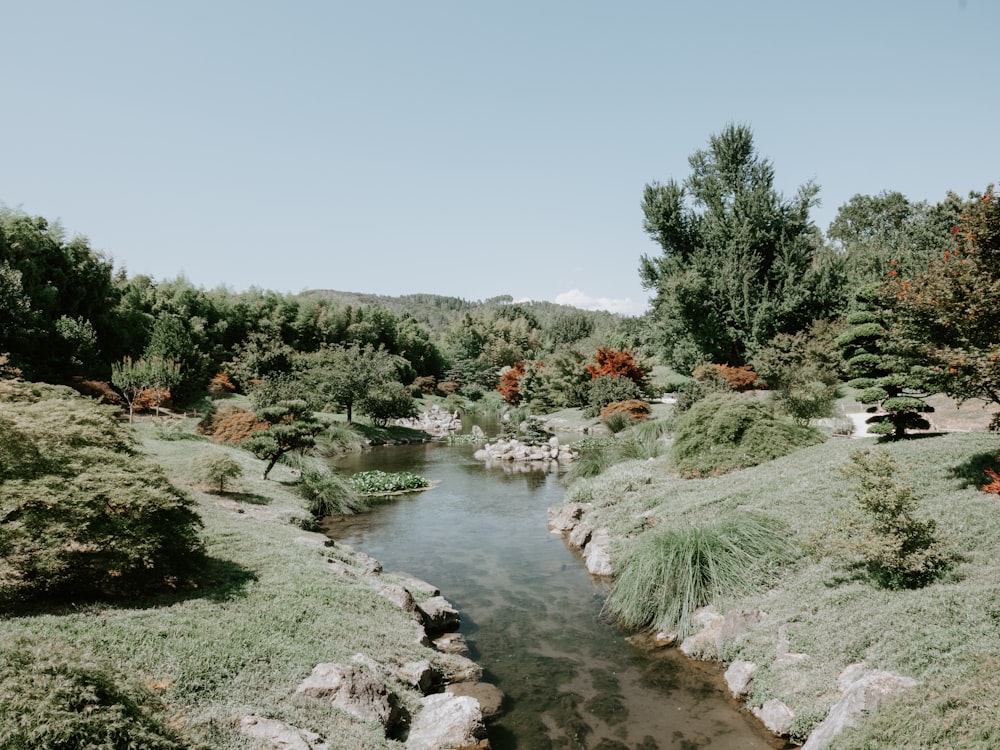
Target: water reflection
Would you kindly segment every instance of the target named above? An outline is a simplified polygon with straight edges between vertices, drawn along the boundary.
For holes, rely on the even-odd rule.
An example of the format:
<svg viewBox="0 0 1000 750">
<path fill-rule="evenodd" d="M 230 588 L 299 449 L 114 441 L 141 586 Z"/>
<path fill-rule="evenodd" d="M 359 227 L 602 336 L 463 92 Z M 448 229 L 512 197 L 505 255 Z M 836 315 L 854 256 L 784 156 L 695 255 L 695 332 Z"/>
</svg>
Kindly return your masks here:
<svg viewBox="0 0 1000 750">
<path fill-rule="evenodd" d="M 546 532 L 546 510 L 562 501 L 563 489 L 557 472 L 531 467 L 508 471 L 498 467 L 489 468 L 472 457 L 475 445 L 427 443 L 378 449 L 338 461 L 338 468 L 347 473 L 375 468 L 387 471 L 412 471 L 440 483 L 432 490 L 399 498 L 367 515 L 330 520 L 329 535 L 377 557 L 389 571 L 404 571 L 435 584 L 462 611 L 462 629 L 475 659 L 484 666 L 487 681 L 497 684 L 507 695 L 503 715 L 490 726 L 490 741 L 495 750 L 574 748 L 590 750 L 655 750 L 659 748 L 708 748 L 727 750 L 781 747 L 727 697 L 717 666 L 695 664 L 671 650 L 649 655 L 633 647 L 601 613 L 607 589 L 588 575 L 580 559 L 566 548 L 561 539 Z"/>
</svg>

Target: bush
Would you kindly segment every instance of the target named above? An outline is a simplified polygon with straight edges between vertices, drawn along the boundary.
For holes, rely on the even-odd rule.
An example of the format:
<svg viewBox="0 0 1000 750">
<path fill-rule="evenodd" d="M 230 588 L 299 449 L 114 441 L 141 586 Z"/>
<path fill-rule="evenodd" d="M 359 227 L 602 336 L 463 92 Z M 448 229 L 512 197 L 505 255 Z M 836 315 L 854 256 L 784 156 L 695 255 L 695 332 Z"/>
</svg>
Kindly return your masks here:
<svg viewBox="0 0 1000 750">
<path fill-rule="evenodd" d="M 600 413 L 602 419 L 607 420 L 612 414 L 623 414 L 627 419 L 625 426 L 632 422 L 637 422 L 642 421 L 648 418 L 651 412 L 650 404 L 646 401 L 637 399 L 632 399 L 624 401 L 613 402 L 604 407 Z"/>
<path fill-rule="evenodd" d="M 592 418 L 598 416 L 601 410 L 610 403 L 638 399 L 642 399 L 644 395 L 640 386 L 627 377 L 606 375 L 600 375 L 591 381 L 588 392 L 588 405 L 584 411 L 585 416 Z"/>
<path fill-rule="evenodd" d="M 844 475 L 856 482 L 855 508 L 831 527 L 811 540 L 811 546 L 819 555 L 832 557 L 852 567 L 863 569 L 878 586 L 890 589 L 909 589 L 922 587 L 937 578 L 950 564 L 950 556 L 935 536 L 936 524 L 935 520 L 921 520 L 916 517 L 918 503 L 914 488 L 899 476 L 899 466 L 891 455 L 884 451 L 858 451 L 851 455 L 852 463 L 843 469 Z"/>
<path fill-rule="evenodd" d="M 411 417 L 415 415 L 416 411 L 415 403 L 408 389 L 397 381 L 390 381 L 371 388 L 355 403 L 358 411 L 368 416 L 372 423 L 378 427 L 385 427 L 391 419 Z"/>
<path fill-rule="evenodd" d="M 677 419 L 671 454 L 675 466 L 682 475 L 690 477 L 719 475 L 732 470 L 756 465 L 790 453 L 794 450 L 822 441 L 821 433 L 808 427 L 795 424 L 786 418 L 775 414 L 771 407 L 749 396 L 731 393 L 710 395 L 698 402 Z"/>
<path fill-rule="evenodd" d="M 793 549 L 788 539 L 788 531 L 781 522 L 766 516 L 748 514 L 733 517 L 707 526 L 689 526 L 662 531 L 647 532 L 634 543 L 616 576 L 605 607 L 623 627 L 630 629 L 648 628 L 677 633 L 681 639 L 691 631 L 691 615 L 695 609 L 718 599 L 743 593 L 764 577 L 769 567 L 791 558 Z"/>
<path fill-rule="evenodd" d="M 80 654 L 77 648 L 19 637 L 3 636 L 0 640 L 0 746 L 8 750 L 67 750 L 71 748 L 85 750 L 179 750 L 184 746 L 167 726 L 169 718 L 164 707 L 148 689 L 113 675 L 105 668 Z"/>
<path fill-rule="evenodd" d="M 229 453 L 220 449 L 210 449 L 201 452 L 192 459 L 192 470 L 196 478 L 212 486 L 217 486 L 220 494 L 224 493 L 224 486 L 226 481 L 240 477 L 242 473 L 242 468 Z"/>
<path fill-rule="evenodd" d="M 760 387 L 759 378 L 750 365 L 736 367 L 723 364 L 704 364 L 694 369 L 692 374 L 695 380 L 700 381 L 712 380 L 725 382 L 734 391 L 740 392 Z"/>
<path fill-rule="evenodd" d="M 0 410 L 22 444 L 18 466 L 0 481 L 0 594 L 21 600 L 38 596 L 82 598 L 129 595 L 181 583 L 193 573 L 203 550 L 196 531 L 202 525 L 188 498 L 169 483 L 159 466 L 132 454 L 131 442 L 113 415 L 116 410 L 84 399 L 51 398 L 32 404 L 1 405 Z"/>
<path fill-rule="evenodd" d="M 369 510 L 369 504 L 359 493 L 354 483 L 332 472 L 312 469 L 302 471 L 301 480 L 296 486 L 296 490 L 307 500 L 307 510 L 316 518 L 337 515 L 348 515 Z"/>
<path fill-rule="evenodd" d="M 213 442 L 239 445 L 252 436 L 254 432 L 268 429 L 268 423 L 260 419 L 250 411 L 234 408 L 222 408 L 214 415 L 206 427 L 210 432 Z"/>
</svg>

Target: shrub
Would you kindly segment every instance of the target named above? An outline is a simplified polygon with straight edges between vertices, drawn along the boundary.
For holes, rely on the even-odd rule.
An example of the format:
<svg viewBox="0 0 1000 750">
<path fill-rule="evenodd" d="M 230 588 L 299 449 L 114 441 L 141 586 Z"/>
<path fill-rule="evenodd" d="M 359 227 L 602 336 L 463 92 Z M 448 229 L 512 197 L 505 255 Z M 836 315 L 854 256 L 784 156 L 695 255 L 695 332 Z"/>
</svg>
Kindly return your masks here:
<svg viewBox="0 0 1000 750">
<path fill-rule="evenodd" d="M 112 674 L 108 669 L 81 655 L 78 648 L 20 637 L 0 636 L 0 746 L 8 750 L 60 750 L 72 748 L 103 750 L 179 750 L 184 746 L 168 727 L 169 718 L 164 707 L 148 689 Z"/>
<path fill-rule="evenodd" d="M 225 396 L 236 391 L 236 387 L 226 372 L 221 371 L 212 377 L 208 384 L 208 391 L 211 397 L 217 399 Z"/>
<path fill-rule="evenodd" d="M 378 385 L 369 389 L 357 402 L 358 411 L 368 416 L 372 423 L 378 427 L 385 427 L 391 419 L 410 417 L 416 413 L 416 408 L 412 397 L 407 388 L 397 381 L 390 381 Z"/>
<path fill-rule="evenodd" d="M 792 557 L 793 548 L 788 539 L 788 529 L 779 521 L 768 516 L 744 514 L 704 526 L 689 526 L 662 531 L 647 532 L 633 544 L 616 576 L 605 606 L 619 623 L 630 629 L 649 628 L 677 633 L 682 639 L 691 629 L 691 615 L 695 609 L 716 599 L 744 593 L 763 577 L 768 568 Z"/>
<path fill-rule="evenodd" d="M 851 455 L 851 463 L 843 469 L 844 475 L 856 482 L 855 507 L 833 526 L 811 540 L 811 547 L 820 555 L 837 559 L 851 567 L 863 569 L 876 584 L 887 589 L 919 588 L 933 581 L 949 566 L 951 558 L 935 535 L 936 521 L 916 518 L 918 504 L 915 489 L 899 475 L 899 466 L 891 455 L 884 451 L 857 451 Z"/>
<path fill-rule="evenodd" d="M 224 493 L 224 486 L 226 481 L 240 477 L 242 473 L 242 468 L 228 452 L 218 449 L 209 449 L 197 454 L 192 460 L 192 470 L 196 478 L 212 486 L 217 486 L 220 494 Z"/>
<path fill-rule="evenodd" d="M 600 375 L 591 381 L 588 392 L 588 405 L 584 411 L 585 416 L 596 417 L 604 407 L 611 403 L 636 399 L 642 399 L 644 395 L 641 388 L 630 378 L 607 375 Z"/>
<path fill-rule="evenodd" d="M 638 399 L 630 399 L 625 401 L 613 402 L 605 406 L 600 412 L 601 418 L 606 420 L 613 414 L 622 414 L 626 416 L 629 422 L 637 422 L 642 421 L 648 418 L 651 412 L 650 404 L 646 401 Z"/>
<path fill-rule="evenodd" d="M 415 378 L 411 386 L 421 394 L 426 395 L 431 395 L 435 394 L 437 387 L 437 379 L 433 376 L 422 376 Z"/>
<path fill-rule="evenodd" d="M 626 412 L 620 411 L 609 412 L 605 415 L 606 409 L 602 411 L 602 422 L 609 431 L 616 434 L 627 428 L 631 422 L 629 416 Z"/>
<path fill-rule="evenodd" d="M 732 390 L 740 392 L 752 389 L 759 386 L 759 378 L 750 365 L 736 367 L 725 364 L 704 364 L 694 369 L 692 375 L 696 381 L 714 380 L 725 382 Z"/>
<path fill-rule="evenodd" d="M 360 494 L 354 483 L 332 472 L 312 469 L 302 471 L 301 480 L 296 486 L 296 490 L 307 500 L 307 510 L 315 517 L 338 515 L 348 515 L 367 511 L 370 505 Z"/>
<path fill-rule="evenodd" d="M 209 426 L 213 442 L 239 445 L 249 438 L 255 431 L 268 429 L 268 423 L 259 419 L 252 412 L 236 408 L 231 409 L 221 409 L 214 415 Z"/>
<path fill-rule="evenodd" d="M 996 494 L 1000 494 L 1000 473 L 993 469 L 989 468 L 984 470 L 990 481 L 983 485 L 982 485 L 981 489 L 986 492 Z"/>
<path fill-rule="evenodd" d="M 40 596 L 83 598 L 128 595 L 182 582 L 193 572 L 202 549 L 197 533 L 200 522 L 189 499 L 169 483 L 159 466 L 132 454 L 132 443 L 115 417 L 116 409 L 73 396 L 2 406 L 2 415 L 14 430 L 21 448 L 15 455 L 19 463 L 0 483 L 0 594 L 20 600 Z"/>
<path fill-rule="evenodd" d="M 677 419 L 671 454 L 675 468 L 687 477 L 718 475 L 732 470 L 756 465 L 790 453 L 796 449 L 819 442 L 823 439 L 817 430 L 796 424 L 784 417 L 777 415 L 771 407 L 749 396 L 723 393 L 710 395 L 698 402 Z"/>
</svg>

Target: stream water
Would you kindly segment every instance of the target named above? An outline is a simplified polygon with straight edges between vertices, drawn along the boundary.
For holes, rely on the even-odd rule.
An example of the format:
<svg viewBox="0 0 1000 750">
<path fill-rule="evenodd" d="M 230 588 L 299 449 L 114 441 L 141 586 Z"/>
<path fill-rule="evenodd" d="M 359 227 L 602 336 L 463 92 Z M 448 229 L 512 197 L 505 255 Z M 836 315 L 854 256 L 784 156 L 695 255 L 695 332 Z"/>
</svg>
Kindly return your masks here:
<svg viewBox="0 0 1000 750">
<path fill-rule="evenodd" d="M 650 653 L 637 649 L 601 612 L 607 588 L 589 575 L 581 560 L 547 529 L 546 508 L 562 503 L 563 487 L 557 473 L 486 465 L 473 458 L 474 445 L 434 443 L 377 448 L 339 460 L 336 465 L 346 473 L 371 469 L 414 472 L 437 483 L 432 490 L 399 497 L 367 514 L 328 520 L 327 534 L 379 559 L 387 571 L 405 572 L 434 584 L 461 611 L 461 630 L 469 644 L 472 658 L 484 666 L 486 681 L 496 684 L 506 695 L 503 714 L 487 726 L 493 750 L 526 749 L 641 750 L 707 748 L 715 750 L 749 750 L 782 747 L 728 696 L 718 665 L 695 663 L 671 649 Z"/>
</svg>

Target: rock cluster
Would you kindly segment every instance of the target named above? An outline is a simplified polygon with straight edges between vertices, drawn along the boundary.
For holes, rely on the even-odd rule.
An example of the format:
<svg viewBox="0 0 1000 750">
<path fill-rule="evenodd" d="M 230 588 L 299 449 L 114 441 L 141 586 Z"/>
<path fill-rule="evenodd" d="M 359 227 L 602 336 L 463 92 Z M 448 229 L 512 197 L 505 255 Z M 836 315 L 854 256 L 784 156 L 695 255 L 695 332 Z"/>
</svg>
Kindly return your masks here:
<svg viewBox="0 0 1000 750">
<path fill-rule="evenodd" d="M 581 503 L 570 503 L 558 508 L 550 508 L 548 512 L 548 526 L 551 533 L 562 535 L 567 545 L 571 548 L 580 552 L 591 575 L 605 577 L 612 576 L 614 572 L 611 562 L 610 550 L 611 538 L 610 531 L 606 528 L 593 529 L 583 518 L 589 506 Z"/>
<path fill-rule="evenodd" d="M 468 648 L 459 632 L 460 615 L 435 586 L 406 575 L 383 576 L 381 566 L 375 559 L 318 535 L 308 535 L 301 542 L 321 548 L 330 572 L 337 576 L 369 580 L 378 586 L 376 592 L 413 618 L 420 643 L 437 649 L 436 658 L 391 665 L 380 663 L 363 654 L 355 654 L 348 663 L 318 663 L 296 688 L 295 694 L 324 703 L 361 721 L 380 724 L 389 738 L 402 741 L 406 750 L 443 750 L 447 748 L 489 750 L 484 721 L 499 713 L 504 696 L 495 686 L 480 682 L 483 668 L 468 658 Z M 330 740 L 303 729 L 266 717 L 251 714 L 240 719 L 241 732 L 272 747 L 287 750 L 331 750 Z M 423 694 L 418 712 L 411 718 L 399 697 L 399 690 L 414 689 Z"/>
<path fill-rule="evenodd" d="M 422 431 L 435 436 L 444 436 L 454 433 L 462 429 L 462 421 L 459 411 L 449 412 L 444 410 L 437 404 L 433 404 L 429 410 L 424 411 L 416 417 L 396 419 L 394 424 Z"/>
<path fill-rule="evenodd" d="M 567 445 L 561 444 L 558 438 L 553 436 L 546 443 L 538 444 L 525 443 L 515 439 L 500 439 L 493 443 L 488 443 L 474 454 L 475 458 L 490 463 L 514 462 L 567 463 L 575 459 L 578 454 Z"/>
</svg>

